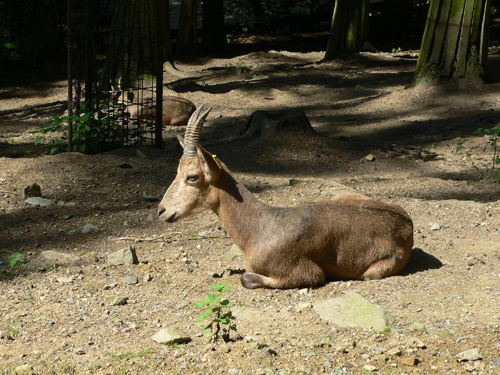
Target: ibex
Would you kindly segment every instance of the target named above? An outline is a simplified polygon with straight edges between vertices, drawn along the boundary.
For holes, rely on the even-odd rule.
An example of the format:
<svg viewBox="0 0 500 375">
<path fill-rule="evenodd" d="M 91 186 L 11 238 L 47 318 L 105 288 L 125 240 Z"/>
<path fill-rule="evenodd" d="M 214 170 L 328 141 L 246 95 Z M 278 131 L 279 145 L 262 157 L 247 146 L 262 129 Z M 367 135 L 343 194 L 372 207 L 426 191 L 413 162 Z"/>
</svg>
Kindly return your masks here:
<svg viewBox="0 0 500 375">
<path fill-rule="evenodd" d="M 125 112 L 128 112 L 131 119 L 149 118 L 154 118 L 156 111 L 156 100 L 154 96 L 145 97 L 144 90 L 125 90 L 123 91 L 118 91 L 117 99 L 119 104 L 125 105 Z M 187 125 L 190 117 L 197 107 L 190 101 L 180 97 L 167 95 L 163 96 L 162 117 L 162 125 L 169 126 Z"/>
<path fill-rule="evenodd" d="M 159 219 L 172 223 L 193 214 L 208 210 L 212 210 L 243 253 L 246 272 L 241 276 L 241 284 L 247 288 L 293 288 L 322 286 L 327 280 L 368 279 L 378 279 L 399 273 L 407 263 L 413 246 L 413 223 L 408 214 L 399 206 L 386 204 L 356 193 L 343 193 L 330 200 L 290 207 L 274 207 L 261 202 L 248 190 L 234 178 L 226 166 L 216 157 L 199 145 L 200 132 L 204 121 L 211 109 L 204 110 L 203 104 L 192 115 L 187 126 L 184 138 L 177 136 L 184 150 L 178 168 L 176 177 L 166 192 L 158 208 Z"/>
</svg>

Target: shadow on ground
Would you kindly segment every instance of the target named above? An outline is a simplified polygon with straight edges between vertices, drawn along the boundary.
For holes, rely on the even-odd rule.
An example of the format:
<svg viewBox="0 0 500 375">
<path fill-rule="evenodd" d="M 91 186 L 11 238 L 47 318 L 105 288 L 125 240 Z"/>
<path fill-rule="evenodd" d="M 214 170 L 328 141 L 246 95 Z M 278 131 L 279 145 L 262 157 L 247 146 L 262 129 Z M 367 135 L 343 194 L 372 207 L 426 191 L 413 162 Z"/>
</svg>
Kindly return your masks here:
<svg viewBox="0 0 500 375">
<path fill-rule="evenodd" d="M 433 269 L 438 269 L 442 267 L 443 263 L 437 258 L 433 255 L 419 248 L 413 248 L 410 258 L 407 265 L 404 269 L 400 274 L 406 276 L 416 273 L 422 272 Z"/>
</svg>

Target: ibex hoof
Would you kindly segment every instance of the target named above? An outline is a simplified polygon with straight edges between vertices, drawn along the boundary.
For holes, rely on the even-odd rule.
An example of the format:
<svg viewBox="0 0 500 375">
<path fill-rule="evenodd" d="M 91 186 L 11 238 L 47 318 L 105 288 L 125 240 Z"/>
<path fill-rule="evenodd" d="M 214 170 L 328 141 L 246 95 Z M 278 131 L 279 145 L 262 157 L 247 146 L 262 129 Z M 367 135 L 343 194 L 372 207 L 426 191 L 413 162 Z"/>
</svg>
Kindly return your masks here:
<svg viewBox="0 0 500 375">
<path fill-rule="evenodd" d="M 262 276 L 258 274 L 246 272 L 241 277 L 241 283 L 245 288 L 249 289 L 253 289 L 266 287 L 264 280 Z"/>
</svg>

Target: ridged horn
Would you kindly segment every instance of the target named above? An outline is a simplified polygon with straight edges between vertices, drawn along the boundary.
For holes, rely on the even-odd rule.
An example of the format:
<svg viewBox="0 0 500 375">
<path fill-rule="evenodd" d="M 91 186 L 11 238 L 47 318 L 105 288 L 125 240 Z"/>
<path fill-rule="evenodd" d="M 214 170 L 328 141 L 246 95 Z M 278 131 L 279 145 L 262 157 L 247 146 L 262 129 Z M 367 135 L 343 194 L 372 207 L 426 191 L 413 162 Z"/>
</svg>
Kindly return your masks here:
<svg viewBox="0 0 500 375">
<path fill-rule="evenodd" d="M 191 116 L 188 122 L 185 133 L 184 140 L 184 155 L 191 156 L 197 155 L 196 145 L 199 143 L 200 133 L 204 122 L 206 118 L 211 110 L 210 106 L 203 112 L 205 104 L 204 102 Z"/>
</svg>

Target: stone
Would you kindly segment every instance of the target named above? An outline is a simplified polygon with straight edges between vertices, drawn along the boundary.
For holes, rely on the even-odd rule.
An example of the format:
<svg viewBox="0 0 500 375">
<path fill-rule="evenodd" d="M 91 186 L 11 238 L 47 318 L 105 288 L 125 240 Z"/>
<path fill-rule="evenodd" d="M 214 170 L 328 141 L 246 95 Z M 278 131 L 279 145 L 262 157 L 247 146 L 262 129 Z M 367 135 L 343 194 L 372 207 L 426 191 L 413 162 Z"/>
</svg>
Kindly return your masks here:
<svg viewBox="0 0 500 375">
<path fill-rule="evenodd" d="M 84 350 L 81 348 L 75 348 L 74 350 L 75 354 L 79 355 L 83 355 L 86 354 L 85 350 Z"/>
<path fill-rule="evenodd" d="M 371 154 L 366 155 L 365 160 L 369 162 L 372 162 L 376 160 L 375 156 L 374 155 L 370 153 Z"/>
<path fill-rule="evenodd" d="M 38 197 L 31 197 L 27 199 L 26 198 L 25 203 L 33 206 L 46 207 L 51 205 L 52 203 L 53 202 L 49 199 Z"/>
<path fill-rule="evenodd" d="M 151 337 L 155 342 L 162 344 L 172 344 L 176 343 L 178 344 L 190 342 L 192 340 L 191 337 L 176 327 L 171 326 L 166 328 L 160 329 L 156 334 Z"/>
<path fill-rule="evenodd" d="M 263 355 L 277 356 L 278 354 L 275 350 L 266 345 L 266 346 L 263 347 L 261 353 Z"/>
<path fill-rule="evenodd" d="M 143 194 L 143 198 L 148 202 L 155 202 L 159 200 L 158 196 L 147 194 L 149 193 L 144 192 Z"/>
<path fill-rule="evenodd" d="M 41 252 L 39 256 L 42 260 L 46 261 L 52 264 L 63 265 L 69 265 L 77 263 L 79 258 L 77 256 L 56 251 L 52 250 L 47 250 L 42 252 Z"/>
<path fill-rule="evenodd" d="M 41 187 L 36 183 L 34 183 L 24 188 L 24 195 L 25 199 L 33 197 L 42 197 Z"/>
<path fill-rule="evenodd" d="M 399 361 L 400 363 L 406 366 L 412 367 L 417 365 L 418 361 L 415 357 L 402 357 L 404 358 L 400 358 Z"/>
<path fill-rule="evenodd" d="M 135 246 L 131 246 L 124 248 L 108 255 L 107 262 L 108 266 L 122 265 L 135 264 L 139 263 L 136 252 Z"/>
<path fill-rule="evenodd" d="M 386 317 L 385 312 L 380 306 L 371 303 L 357 293 L 351 292 L 347 292 L 344 296 L 336 298 L 330 298 L 313 303 L 314 309 L 322 319 L 330 322 L 342 327 L 356 327 L 381 331 L 386 328 Z"/>
<path fill-rule="evenodd" d="M 458 353 L 455 357 L 458 362 L 462 362 L 471 361 L 481 360 L 482 358 L 478 348 L 472 348 L 474 349 L 469 349 L 462 352 Z"/>
<path fill-rule="evenodd" d="M 441 227 L 439 223 L 433 223 L 430 228 L 433 231 L 437 231 L 441 229 Z"/>
<path fill-rule="evenodd" d="M 149 274 L 144 275 L 143 280 L 143 282 L 149 282 L 153 279 L 152 278 L 151 274 L 147 273 Z"/>
<path fill-rule="evenodd" d="M 388 349 L 387 354 L 390 356 L 400 356 L 402 353 L 400 349 L 398 348 L 393 348 L 389 350 Z"/>
<path fill-rule="evenodd" d="M 113 306 L 119 306 L 126 305 L 128 301 L 128 297 L 125 297 L 119 296 L 115 298 L 112 303 Z"/>
<path fill-rule="evenodd" d="M 136 276 L 130 275 L 132 276 L 126 276 L 122 278 L 123 282 L 124 282 L 131 285 L 139 283 L 138 282 L 138 278 Z"/>
<path fill-rule="evenodd" d="M 64 277 L 59 277 L 55 280 L 57 280 L 57 282 L 62 283 L 72 283 L 73 281 L 73 277 L 66 277 L 62 276 Z"/>
<path fill-rule="evenodd" d="M 363 369 L 370 372 L 377 371 L 377 367 L 372 365 L 365 365 L 364 364 Z"/>
<path fill-rule="evenodd" d="M 230 263 L 234 261 L 241 261 L 243 257 L 243 254 L 240 248 L 235 244 L 233 244 L 229 250 L 220 257 L 221 262 L 226 263 Z"/>
<path fill-rule="evenodd" d="M 99 230 L 100 229 L 96 226 L 92 224 L 85 224 L 81 232 L 84 234 L 86 234 L 94 232 L 98 232 Z"/>
<path fill-rule="evenodd" d="M 125 162 L 124 162 L 120 164 L 119 167 L 120 168 L 125 169 L 129 169 L 133 168 L 132 164 Z"/>
</svg>

